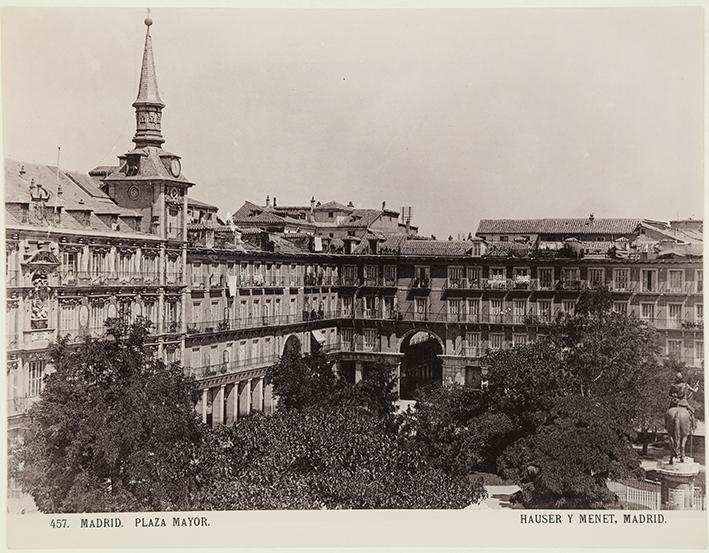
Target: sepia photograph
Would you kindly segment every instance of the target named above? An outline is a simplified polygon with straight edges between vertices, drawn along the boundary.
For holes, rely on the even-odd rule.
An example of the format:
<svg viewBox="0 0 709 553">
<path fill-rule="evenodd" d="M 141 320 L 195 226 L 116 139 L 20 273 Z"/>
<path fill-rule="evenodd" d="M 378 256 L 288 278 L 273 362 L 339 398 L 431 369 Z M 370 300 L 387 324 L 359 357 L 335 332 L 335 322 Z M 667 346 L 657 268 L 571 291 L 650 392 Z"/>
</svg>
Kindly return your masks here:
<svg viewBox="0 0 709 553">
<path fill-rule="evenodd" d="M 427 545 L 588 546 L 588 535 L 618 547 L 706 547 L 706 501 L 703 255 L 705 156 L 705 15 L 703 7 L 576 7 L 549 8 L 385 9 L 264 9 L 152 7 L 2 8 L 0 14 L 5 270 L 6 523 L 10 547 L 88 547 L 205 545 L 225 538 L 229 519 L 260 529 L 240 544 L 274 546 L 274 532 L 300 523 L 301 537 L 281 545 L 397 546 Z M 311 534 L 318 524 L 329 527 L 330 542 Z"/>
</svg>

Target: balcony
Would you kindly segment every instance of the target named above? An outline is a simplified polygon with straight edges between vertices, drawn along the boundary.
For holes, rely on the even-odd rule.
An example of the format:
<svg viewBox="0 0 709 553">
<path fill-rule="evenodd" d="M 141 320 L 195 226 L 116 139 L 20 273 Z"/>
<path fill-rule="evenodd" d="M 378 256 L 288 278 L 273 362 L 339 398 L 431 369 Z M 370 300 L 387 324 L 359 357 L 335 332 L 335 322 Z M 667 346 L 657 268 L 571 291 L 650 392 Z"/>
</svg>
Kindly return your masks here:
<svg viewBox="0 0 709 553">
<path fill-rule="evenodd" d="M 623 293 L 631 293 L 636 291 L 639 283 L 635 282 L 622 281 L 620 282 L 610 282 L 609 287 L 610 291 L 614 292 Z"/>
<path fill-rule="evenodd" d="M 564 291 L 582 291 L 588 289 L 587 281 L 581 280 L 562 280 L 557 283 L 557 290 Z"/>
<path fill-rule="evenodd" d="M 182 285 L 184 282 L 184 276 L 182 272 L 165 272 L 165 285 Z"/>
<path fill-rule="evenodd" d="M 121 273 L 111 271 L 69 272 L 60 273 L 60 285 L 68 287 L 85 287 L 108 286 L 159 285 L 159 274 L 156 272 L 143 272 Z"/>
<path fill-rule="evenodd" d="M 106 329 L 104 325 L 91 327 L 64 329 L 58 329 L 57 334 L 58 338 L 62 338 L 66 337 L 69 343 L 77 343 L 83 341 L 88 336 L 95 338 L 100 338 L 106 335 Z"/>
<path fill-rule="evenodd" d="M 358 277 L 351 275 L 343 275 L 339 277 L 333 277 L 334 284 L 339 286 L 346 287 L 356 287 L 360 286 L 360 280 Z"/>
<path fill-rule="evenodd" d="M 486 353 L 486 348 L 481 345 L 476 346 L 464 346 L 461 350 L 460 355 L 464 357 L 479 358 L 483 357 Z"/>
<path fill-rule="evenodd" d="M 391 308 L 381 308 L 377 309 L 371 308 L 373 309 L 360 309 L 356 310 L 355 318 L 361 319 L 378 320 L 402 320 L 402 315 L 398 310 Z M 342 316 L 347 316 L 343 310 Z"/>
<path fill-rule="evenodd" d="M 222 374 L 228 374 L 238 372 L 246 369 L 261 368 L 275 364 L 280 358 L 274 354 L 266 354 L 264 355 L 254 356 L 234 361 L 217 363 L 186 369 L 188 375 L 198 380 Z"/>
<path fill-rule="evenodd" d="M 430 290 L 431 288 L 431 281 L 430 277 L 426 276 L 427 277 L 414 277 L 410 283 L 409 288 L 413 289 Z"/>
<path fill-rule="evenodd" d="M 191 335 L 247 329 L 251 329 L 270 326 L 280 326 L 318 320 L 331 320 L 341 318 L 341 313 L 337 310 L 330 311 L 314 311 L 308 312 L 304 311 L 299 314 L 267 315 L 246 317 L 231 319 L 221 319 L 209 321 L 187 323 L 187 334 Z"/>
<path fill-rule="evenodd" d="M 182 331 L 182 326 L 181 321 L 168 321 L 164 322 L 163 321 L 161 333 L 164 334 L 180 334 Z"/>
</svg>

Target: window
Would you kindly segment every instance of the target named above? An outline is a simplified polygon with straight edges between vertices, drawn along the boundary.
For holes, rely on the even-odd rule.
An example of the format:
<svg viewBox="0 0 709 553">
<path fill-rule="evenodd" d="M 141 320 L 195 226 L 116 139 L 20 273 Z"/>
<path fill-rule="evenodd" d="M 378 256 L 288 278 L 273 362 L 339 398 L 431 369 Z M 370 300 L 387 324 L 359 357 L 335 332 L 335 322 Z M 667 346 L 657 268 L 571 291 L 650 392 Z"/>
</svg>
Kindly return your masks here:
<svg viewBox="0 0 709 553">
<path fill-rule="evenodd" d="M 425 320 L 427 317 L 427 302 L 426 298 L 421 298 L 417 297 L 415 300 L 415 316 L 416 320 Z"/>
<path fill-rule="evenodd" d="M 509 241 L 509 237 L 505 235 L 501 235 L 500 237 L 500 241 L 502 242 L 506 242 Z"/>
<path fill-rule="evenodd" d="M 202 283 L 202 268 L 201 263 L 192 263 L 192 287 L 199 287 Z"/>
<path fill-rule="evenodd" d="M 200 348 L 198 347 L 194 347 L 196 348 L 192 348 L 191 357 L 191 365 L 189 365 L 193 368 L 196 368 L 200 366 Z"/>
<path fill-rule="evenodd" d="M 614 302 L 613 303 L 613 312 L 625 315 L 627 315 L 627 306 L 628 306 L 627 302 L 621 301 L 616 301 Z"/>
<path fill-rule="evenodd" d="M 181 231 L 179 223 L 179 211 L 175 209 L 168 209 L 167 226 L 167 232 L 168 238 L 179 238 L 181 233 L 179 232 Z"/>
<path fill-rule="evenodd" d="M 375 297 L 373 296 L 363 296 L 364 310 L 364 318 L 376 318 Z"/>
<path fill-rule="evenodd" d="M 652 269 L 644 269 L 641 271 L 642 287 L 643 292 L 653 292 L 657 291 L 657 274 L 656 270 Z"/>
<path fill-rule="evenodd" d="M 496 281 L 500 281 L 505 279 L 505 269 L 503 268 L 497 267 L 493 267 L 491 268 L 490 269 L 490 280 Z"/>
<path fill-rule="evenodd" d="M 504 342 L 504 334 L 500 333 L 491 333 L 489 336 L 490 349 L 494 350 L 498 350 L 503 348 Z"/>
<path fill-rule="evenodd" d="M 514 334 L 513 337 L 513 345 L 515 346 L 519 346 L 526 345 L 527 343 L 527 335 L 525 334 Z"/>
<path fill-rule="evenodd" d="M 669 289 L 673 291 L 682 291 L 683 287 L 684 270 L 668 270 L 668 279 Z"/>
<path fill-rule="evenodd" d="M 77 270 L 77 254 L 74 252 L 62 252 L 62 260 L 63 272 L 65 276 L 76 276 Z"/>
<path fill-rule="evenodd" d="M 580 281 L 580 268 L 570 268 L 566 267 L 562 269 L 562 281 L 565 283 L 574 283 Z"/>
<path fill-rule="evenodd" d="M 349 351 L 351 350 L 353 335 L 353 328 L 341 328 L 341 343 L 343 351 Z"/>
<path fill-rule="evenodd" d="M 481 267 L 467 267 L 467 277 L 469 281 L 471 286 L 479 286 L 481 281 L 482 275 L 482 271 Z"/>
<path fill-rule="evenodd" d="M 552 300 L 538 300 L 539 318 L 541 322 L 551 322 L 552 318 Z"/>
<path fill-rule="evenodd" d="M 553 269 L 549 267 L 538 268 L 538 274 L 540 287 L 543 288 L 548 289 L 553 287 Z"/>
<path fill-rule="evenodd" d="M 668 304 L 668 312 L 669 318 L 668 323 L 670 328 L 680 328 L 682 324 L 682 304 Z"/>
<path fill-rule="evenodd" d="M 698 322 L 703 322 L 703 304 L 696 304 L 695 307 L 695 321 Z"/>
<path fill-rule="evenodd" d="M 31 360 L 28 365 L 28 397 L 35 397 L 40 395 L 43 385 L 43 376 L 45 365 L 45 360 Z"/>
<path fill-rule="evenodd" d="M 414 287 L 428 287 L 430 279 L 430 267 L 426 266 L 416 266 L 415 268 Z"/>
<path fill-rule="evenodd" d="M 364 279 L 367 284 L 372 284 L 376 283 L 377 275 L 377 267 L 374 265 L 364 265 Z"/>
<path fill-rule="evenodd" d="M 465 355 L 474 357 L 482 355 L 480 333 L 476 332 L 466 332 Z"/>
<path fill-rule="evenodd" d="M 695 360 L 696 364 L 702 366 L 704 361 L 703 341 L 695 341 Z"/>
<path fill-rule="evenodd" d="M 525 322 L 527 311 L 527 301 L 523 299 L 521 300 L 513 300 L 513 315 L 514 319 L 513 322 L 516 323 L 521 324 Z"/>
<path fill-rule="evenodd" d="M 629 269 L 614 269 L 613 274 L 613 288 L 616 290 L 625 290 L 629 289 Z"/>
<path fill-rule="evenodd" d="M 397 276 L 396 267 L 395 265 L 384 265 L 384 285 L 391 286 L 396 285 Z"/>
<path fill-rule="evenodd" d="M 382 318 L 386 319 L 393 318 L 395 314 L 394 301 L 394 297 L 382 297 Z"/>
<path fill-rule="evenodd" d="M 461 299 L 448 299 L 448 321 L 457 321 L 460 319 L 461 307 Z"/>
<path fill-rule="evenodd" d="M 352 306 L 353 298 L 350 296 L 344 296 L 341 298 L 342 308 L 342 316 L 351 316 L 352 312 Z"/>
<path fill-rule="evenodd" d="M 593 287 L 602 287 L 605 283 L 605 277 L 603 268 L 592 267 L 588 269 L 588 276 L 589 284 Z"/>
<path fill-rule="evenodd" d="M 491 322 L 503 322 L 504 309 L 504 305 L 503 300 L 497 299 L 491 299 L 490 302 L 490 308 Z"/>
<path fill-rule="evenodd" d="M 695 272 L 696 284 L 696 289 L 697 293 L 702 293 L 703 291 L 703 270 L 696 270 Z"/>
<path fill-rule="evenodd" d="M 682 351 L 682 344 L 683 344 L 682 340 L 667 340 L 667 350 L 668 356 L 674 359 L 681 359 Z"/>
<path fill-rule="evenodd" d="M 334 218 L 334 212 L 328 212 L 328 218 Z"/>
<path fill-rule="evenodd" d="M 472 322 L 478 322 L 480 317 L 480 299 L 476 298 L 468 298 L 467 302 L 468 320 Z"/>
<path fill-rule="evenodd" d="M 106 266 L 107 257 L 105 252 L 93 249 L 91 253 L 90 262 L 90 269 L 92 276 L 99 276 L 105 274 L 107 269 Z"/>
<path fill-rule="evenodd" d="M 357 284 L 357 267 L 353 265 L 345 265 L 343 268 L 343 272 L 344 284 L 350 285 Z"/>
<path fill-rule="evenodd" d="M 464 268 L 457 266 L 448 267 L 448 285 L 451 287 L 459 287 L 464 277 Z"/>
<path fill-rule="evenodd" d="M 364 329 L 364 349 L 367 351 L 374 351 L 379 348 L 376 348 L 377 337 L 377 333 L 376 329 Z"/>
<path fill-rule="evenodd" d="M 575 306 L 575 301 L 571 300 L 563 300 L 562 303 L 562 311 L 567 314 L 572 315 L 574 314 Z"/>
<path fill-rule="evenodd" d="M 655 314 L 655 303 L 640 303 L 641 313 L 641 319 L 650 322 L 654 322 Z"/>
</svg>

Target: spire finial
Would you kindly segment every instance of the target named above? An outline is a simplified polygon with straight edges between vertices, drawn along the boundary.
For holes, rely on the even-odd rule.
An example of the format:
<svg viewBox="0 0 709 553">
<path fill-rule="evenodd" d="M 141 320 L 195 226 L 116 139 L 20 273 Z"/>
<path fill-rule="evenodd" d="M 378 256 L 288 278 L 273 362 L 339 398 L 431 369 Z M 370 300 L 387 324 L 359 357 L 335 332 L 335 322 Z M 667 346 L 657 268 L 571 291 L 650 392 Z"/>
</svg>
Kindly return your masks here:
<svg viewBox="0 0 709 553">
<path fill-rule="evenodd" d="M 161 135 L 161 112 L 164 105 L 159 95 L 155 69 L 150 28 L 153 22 L 148 8 L 148 14 L 144 21 L 146 28 L 145 42 L 137 97 L 133 104 L 136 110 L 137 126 L 136 134 L 133 139 L 137 147 L 154 146 L 160 147 L 164 140 Z"/>
</svg>

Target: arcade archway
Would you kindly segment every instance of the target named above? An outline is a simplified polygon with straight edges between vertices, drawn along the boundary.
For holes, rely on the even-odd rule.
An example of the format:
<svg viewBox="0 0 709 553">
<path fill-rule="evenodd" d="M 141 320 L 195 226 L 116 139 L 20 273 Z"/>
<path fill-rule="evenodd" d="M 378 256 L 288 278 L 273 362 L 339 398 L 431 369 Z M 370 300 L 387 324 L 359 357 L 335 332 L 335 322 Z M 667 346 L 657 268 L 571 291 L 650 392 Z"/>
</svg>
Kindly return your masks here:
<svg viewBox="0 0 709 553">
<path fill-rule="evenodd" d="M 443 353 L 443 347 L 440 338 L 428 330 L 418 330 L 408 334 L 401 340 L 400 351 L 403 355 L 400 367 L 400 398 L 407 400 L 414 399 L 416 389 L 423 386 L 442 383 L 442 361 L 439 356 Z"/>
</svg>

